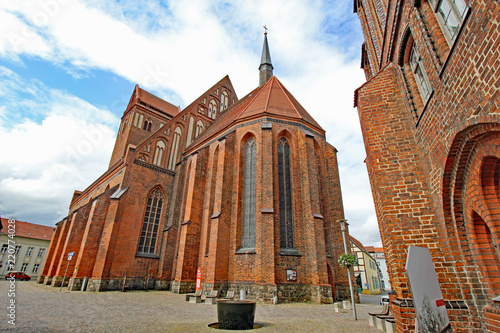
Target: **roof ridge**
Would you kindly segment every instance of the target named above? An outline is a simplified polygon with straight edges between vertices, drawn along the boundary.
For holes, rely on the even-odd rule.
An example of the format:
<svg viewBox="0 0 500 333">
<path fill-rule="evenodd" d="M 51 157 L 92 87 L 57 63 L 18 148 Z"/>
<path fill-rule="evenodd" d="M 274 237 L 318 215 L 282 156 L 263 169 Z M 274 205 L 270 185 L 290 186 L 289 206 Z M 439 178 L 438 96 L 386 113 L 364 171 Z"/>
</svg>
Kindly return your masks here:
<svg viewBox="0 0 500 333">
<path fill-rule="evenodd" d="M 283 86 L 279 80 L 279 79 L 276 78 L 276 80 L 278 83 L 283 92 L 284 92 L 285 96 L 289 102 L 292 106 L 296 113 L 299 117 L 300 119 L 304 119 L 295 105 L 288 95 L 290 94 L 288 90 Z"/>
</svg>

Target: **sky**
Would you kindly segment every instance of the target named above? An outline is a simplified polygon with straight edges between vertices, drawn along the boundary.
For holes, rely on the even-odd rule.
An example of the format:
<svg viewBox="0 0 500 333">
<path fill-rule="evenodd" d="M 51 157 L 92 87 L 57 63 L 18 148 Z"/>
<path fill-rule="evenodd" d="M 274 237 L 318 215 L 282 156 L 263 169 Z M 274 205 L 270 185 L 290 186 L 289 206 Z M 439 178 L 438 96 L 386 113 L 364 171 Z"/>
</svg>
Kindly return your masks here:
<svg viewBox="0 0 500 333">
<path fill-rule="evenodd" d="M 357 111 L 353 106 L 354 90 L 366 81 L 360 65 L 360 52 L 363 39 L 360 25 L 352 7 L 352 1 L 338 0 L 311 1 L 293 0 L 179 0 L 171 1 L 149 0 L 19 0 L 0 2 L 0 212 L 3 217 L 52 226 L 66 216 L 74 190 L 83 190 L 107 170 L 120 120 L 136 84 L 173 104 L 183 108 L 226 75 L 229 75 L 238 96 L 242 97 L 258 86 L 258 69 L 263 42 L 264 24 L 268 29 L 268 39 L 275 75 L 327 132 L 327 141 L 337 148 L 345 216 L 348 221 L 350 233 L 365 245 L 381 246 L 380 238 L 365 162 L 366 157 Z"/>
</svg>

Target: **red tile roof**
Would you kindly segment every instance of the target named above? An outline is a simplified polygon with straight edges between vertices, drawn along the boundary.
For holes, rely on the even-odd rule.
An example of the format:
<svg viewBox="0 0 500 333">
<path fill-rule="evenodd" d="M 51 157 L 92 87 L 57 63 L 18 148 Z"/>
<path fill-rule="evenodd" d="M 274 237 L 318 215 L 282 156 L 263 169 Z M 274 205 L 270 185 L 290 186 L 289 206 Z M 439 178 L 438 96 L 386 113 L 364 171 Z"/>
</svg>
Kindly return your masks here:
<svg viewBox="0 0 500 333">
<path fill-rule="evenodd" d="M 14 236 L 19 237 L 23 237 L 37 239 L 46 240 L 50 241 L 55 230 L 55 227 L 53 227 L 42 225 L 25 222 L 16 220 L 14 226 L 15 224 L 15 231 Z M 8 224 L 9 219 L 1 218 L 1 222 L 3 227 L 1 231 L 2 234 L 8 234 Z"/>
<path fill-rule="evenodd" d="M 172 104 L 156 96 L 141 88 L 137 86 L 138 98 L 139 100 L 160 110 L 173 116 L 177 115 L 180 111 L 179 107 L 175 106 Z"/>
<path fill-rule="evenodd" d="M 300 104 L 274 75 L 266 84 L 261 87 L 255 89 L 221 114 L 208 129 L 197 138 L 194 141 L 186 152 L 188 154 L 197 149 L 205 142 L 220 134 L 224 131 L 238 123 L 265 116 L 271 116 L 277 118 L 300 122 L 306 124 L 311 128 L 324 135 L 325 131 Z"/>
</svg>

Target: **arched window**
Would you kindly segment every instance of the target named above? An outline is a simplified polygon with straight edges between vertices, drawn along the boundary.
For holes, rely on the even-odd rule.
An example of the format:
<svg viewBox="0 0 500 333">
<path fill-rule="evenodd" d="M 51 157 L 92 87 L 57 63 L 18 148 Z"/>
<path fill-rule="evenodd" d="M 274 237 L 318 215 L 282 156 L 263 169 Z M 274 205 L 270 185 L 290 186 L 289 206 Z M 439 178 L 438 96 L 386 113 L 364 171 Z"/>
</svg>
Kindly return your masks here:
<svg viewBox="0 0 500 333">
<path fill-rule="evenodd" d="M 164 141 L 160 140 L 159 140 L 156 145 L 155 153 L 154 155 L 153 164 L 160 166 L 162 159 L 163 152 L 165 148 L 165 145 Z"/>
<path fill-rule="evenodd" d="M 228 102 L 229 100 L 227 91 L 223 91 L 221 95 L 220 108 L 220 113 L 222 113 L 228 106 Z"/>
<path fill-rule="evenodd" d="M 422 60 L 418 51 L 416 43 L 413 43 L 410 53 L 409 63 L 410 65 L 421 96 L 424 103 L 427 101 L 430 96 L 431 92 L 431 87 L 423 66 Z"/>
<path fill-rule="evenodd" d="M 214 119 L 216 118 L 217 104 L 215 100 L 213 99 L 211 100 L 210 101 L 208 111 L 208 117 Z"/>
<path fill-rule="evenodd" d="M 255 248 L 256 220 L 256 145 L 255 141 L 252 137 L 247 143 L 245 148 L 244 171 L 243 202 L 243 212 L 242 235 L 242 248 Z"/>
<path fill-rule="evenodd" d="M 187 132 L 186 143 L 186 148 L 191 142 L 191 141 L 194 123 L 194 119 L 191 115 L 189 122 L 188 133 Z"/>
<path fill-rule="evenodd" d="M 147 201 L 146 209 L 143 222 L 143 225 L 137 252 L 141 254 L 155 254 L 155 249 L 159 224 L 161 213 L 163 201 L 161 193 L 159 189 L 157 189 L 150 195 Z"/>
<path fill-rule="evenodd" d="M 168 167 L 169 170 L 175 170 L 175 168 L 177 160 L 177 155 L 179 143 L 181 136 L 182 131 L 180 127 L 177 127 L 174 132 L 173 137 L 171 150 L 169 162 Z"/>
<path fill-rule="evenodd" d="M 151 132 L 152 122 L 150 121 L 148 125 L 148 129 L 146 129 L 150 132 Z"/>
<path fill-rule="evenodd" d="M 280 222 L 280 234 L 281 238 L 280 245 L 281 248 L 294 248 L 293 225 L 293 217 L 291 187 L 290 167 L 289 146 L 285 137 L 282 137 L 278 144 L 278 168 L 279 190 L 279 200 Z"/>
<path fill-rule="evenodd" d="M 203 131 L 204 127 L 203 121 L 199 120 L 196 125 L 195 138 Z"/>
</svg>

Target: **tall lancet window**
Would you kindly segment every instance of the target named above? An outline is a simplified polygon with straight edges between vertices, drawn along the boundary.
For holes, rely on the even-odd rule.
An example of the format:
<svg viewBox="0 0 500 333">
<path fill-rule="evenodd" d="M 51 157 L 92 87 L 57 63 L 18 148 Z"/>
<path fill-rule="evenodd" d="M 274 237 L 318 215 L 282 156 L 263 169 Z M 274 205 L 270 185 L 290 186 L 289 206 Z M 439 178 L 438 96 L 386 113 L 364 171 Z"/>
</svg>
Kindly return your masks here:
<svg viewBox="0 0 500 333">
<path fill-rule="evenodd" d="M 147 202 L 145 214 L 143 222 L 143 226 L 138 249 L 138 253 L 147 254 L 155 254 L 155 248 L 157 237 L 158 230 L 162 207 L 163 202 L 161 193 L 159 189 L 157 189 L 150 195 Z"/>
<path fill-rule="evenodd" d="M 164 148 L 165 150 L 165 145 L 164 141 L 160 140 L 157 143 L 155 151 L 154 159 L 153 160 L 153 164 L 160 166 L 161 164 L 163 154 Z"/>
<path fill-rule="evenodd" d="M 242 236 L 242 248 L 255 248 L 256 220 L 256 144 L 253 138 L 247 142 L 245 150 L 244 175 L 243 202 L 243 213 Z"/>
<path fill-rule="evenodd" d="M 279 199 L 280 221 L 280 233 L 281 237 L 280 246 L 282 248 L 294 248 L 293 225 L 293 217 L 291 189 L 290 168 L 289 146 L 286 138 L 282 137 L 278 144 L 278 167 L 279 189 Z"/>
<path fill-rule="evenodd" d="M 171 150 L 169 162 L 168 167 L 169 170 L 175 170 L 177 160 L 177 156 L 179 144 L 182 132 L 180 127 L 176 127 L 173 137 Z"/>
</svg>

